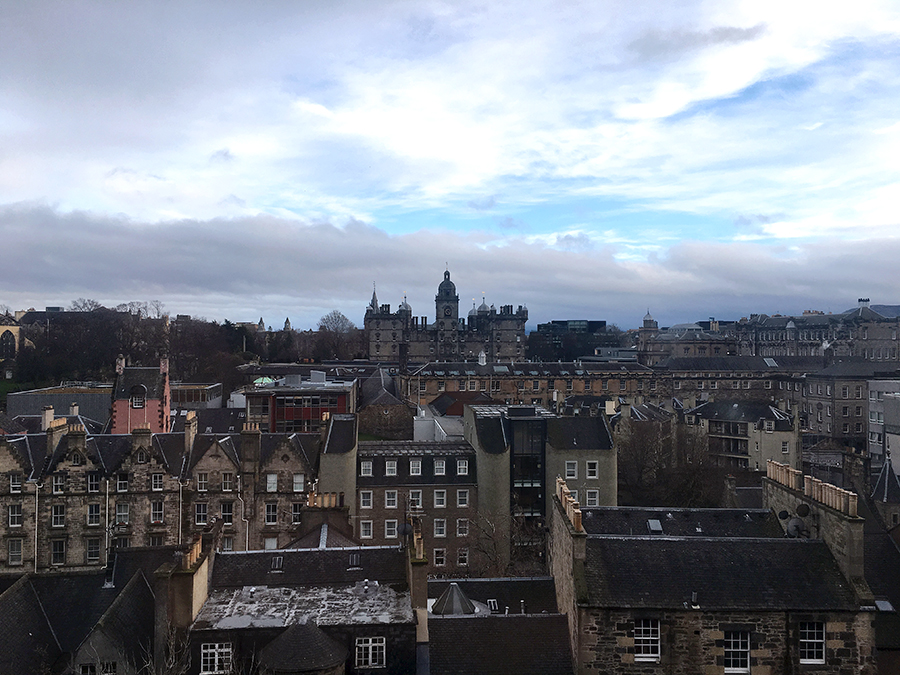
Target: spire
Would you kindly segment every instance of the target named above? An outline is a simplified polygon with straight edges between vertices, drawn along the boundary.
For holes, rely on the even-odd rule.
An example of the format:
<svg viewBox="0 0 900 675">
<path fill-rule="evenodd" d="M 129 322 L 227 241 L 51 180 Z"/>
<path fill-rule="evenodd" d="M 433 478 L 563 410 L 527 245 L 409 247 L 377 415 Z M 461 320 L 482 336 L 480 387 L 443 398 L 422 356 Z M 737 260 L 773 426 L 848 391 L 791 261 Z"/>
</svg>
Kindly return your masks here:
<svg viewBox="0 0 900 675">
<path fill-rule="evenodd" d="M 373 282 L 373 293 L 372 298 L 370 303 L 370 307 L 374 313 L 378 311 L 378 302 L 375 287 L 375 282 Z"/>
</svg>

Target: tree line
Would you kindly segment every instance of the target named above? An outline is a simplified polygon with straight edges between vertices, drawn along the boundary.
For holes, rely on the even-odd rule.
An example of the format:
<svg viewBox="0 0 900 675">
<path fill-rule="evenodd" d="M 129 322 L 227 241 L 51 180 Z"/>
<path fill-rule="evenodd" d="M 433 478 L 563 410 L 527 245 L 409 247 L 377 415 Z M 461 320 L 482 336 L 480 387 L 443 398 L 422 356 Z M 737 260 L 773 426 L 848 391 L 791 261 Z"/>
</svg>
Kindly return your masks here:
<svg viewBox="0 0 900 675">
<path fill-rule="evenodd" d="M 186 317 L 170 318 L 160 301 L 122 303 L 110 309 L 93 300 L 79 298 L 63 312 L 51 314 L 46 320 L 22 326 L 15 378 L 19 383 L 44 384 L 65 381 L 108 381 L 113 378 L 117 356 L 124 356 L 128 365 L 150 367 L 158 365 L 162 357 L 168 358 L 171 379 L 189 382 L 222 382 L 227 391 L 239 384 L 236 366 L 253 361 L 290 362 L 361 358 L 365 356 L 365 342 L 361 331 L 337 309 L 320 318 L 316 331 L 261 330 L 254 326 Z"/>
</svg>

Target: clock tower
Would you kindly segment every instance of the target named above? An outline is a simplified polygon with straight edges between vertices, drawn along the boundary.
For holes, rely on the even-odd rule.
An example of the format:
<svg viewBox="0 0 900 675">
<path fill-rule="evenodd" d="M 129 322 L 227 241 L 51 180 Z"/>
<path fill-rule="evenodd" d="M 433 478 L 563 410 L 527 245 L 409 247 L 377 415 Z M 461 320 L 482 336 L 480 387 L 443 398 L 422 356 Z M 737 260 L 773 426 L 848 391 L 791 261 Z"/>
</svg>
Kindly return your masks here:
<svg viewBox="0 0 900 675">
<path fill-rule="evenodd" d="M 455 285 L 450 279 L 450 275 L 449 271 L 445 271 L 443 280 L 438 287 L 438 292 L 435 298 L 436 308 L 436 322 L 439 326 L 444 325 L 447 329 L 458 324 L 459 310 L 459 298 L 457 294 Z"/>
</svg>

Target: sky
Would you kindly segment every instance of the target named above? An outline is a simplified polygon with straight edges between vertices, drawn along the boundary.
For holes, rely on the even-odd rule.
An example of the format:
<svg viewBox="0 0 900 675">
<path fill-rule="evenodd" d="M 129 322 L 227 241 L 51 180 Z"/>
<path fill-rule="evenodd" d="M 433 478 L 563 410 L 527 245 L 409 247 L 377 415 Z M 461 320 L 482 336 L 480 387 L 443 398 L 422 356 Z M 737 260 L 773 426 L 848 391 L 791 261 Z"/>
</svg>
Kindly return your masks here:
<svg viewBox="0 0 900 675">
<path fill-rule="evenodd" d="M 550 319 L 593 319 L 635 328 L 648 310 L 663 325 L 704 319 L 850 309 L 861 296 L 877 304 L 900 304 L 897 269 L 900 258 L 900 2 L 643 2 L 639 0 L 444 2 L 414 1 L 242 2 L 0 1 L 0 304 L 16 309 L 66 306 L 79 297 L 109 305 L 160 299 L 170 313 L 268 324 L 305 329 L 336 308 L 359 326 L 373 291 L 394 309 L 407 296 L 415 314 L 434 318 L 434 293 L 448 268 L 465 312 L 473 302 L 528 307 L 530 330 Z"/>
</svg>

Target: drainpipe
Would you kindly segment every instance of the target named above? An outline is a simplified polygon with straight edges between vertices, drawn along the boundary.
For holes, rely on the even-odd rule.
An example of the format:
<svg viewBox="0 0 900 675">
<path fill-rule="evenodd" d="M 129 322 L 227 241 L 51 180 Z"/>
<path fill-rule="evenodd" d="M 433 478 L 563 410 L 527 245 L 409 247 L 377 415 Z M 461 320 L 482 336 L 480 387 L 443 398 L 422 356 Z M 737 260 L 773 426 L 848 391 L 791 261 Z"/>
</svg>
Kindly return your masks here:
<svg viewBox="0 0 900 675">
<path fill-rule="evenodd" d="M 182 545 L 183 511 L 182 513 L 183 506 L 183 483 L 179 478 L 179 498 L 178 521 L 178 545 Z"/>
<path fill-rule="evenodd" d="M 109 496 L 109 487 L 110 481 L 108 476 L 105 482 L 105 518 L 106 522 L 105 529 L 105 544 L 106 558 L 104 567 L 108 566 L 109 562 L 110 542 L 110 529 Z"/>
<path fill-rule="evenodd" d="M 245 551 L 249 551 L 249 521 L 245 516 L 245 503 L 242 494 L 242 477 L 239 473 L 237 477 L 238 481 L 238 497 L 241 503 L 241 519 L 245 527 Z"/>
<path fill-rule="evenodd" d="M 35 485 L 35 516 L 34 539 L 34 572 L 38 573 L 38 529 L 40 517 L 39 512 L 39 491 L 43 485 L 38 481 Z"/>
</svg>

